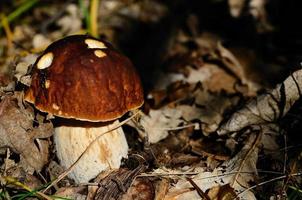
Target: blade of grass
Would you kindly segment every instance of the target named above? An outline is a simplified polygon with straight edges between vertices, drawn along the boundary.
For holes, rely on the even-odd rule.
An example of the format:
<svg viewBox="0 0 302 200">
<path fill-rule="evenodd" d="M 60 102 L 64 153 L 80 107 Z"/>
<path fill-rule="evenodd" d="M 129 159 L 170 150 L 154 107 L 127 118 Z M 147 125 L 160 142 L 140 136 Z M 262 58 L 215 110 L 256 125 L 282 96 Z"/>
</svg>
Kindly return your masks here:
<svg viewBox="0 0 302 200">
<path fill-rule="evenodd" d="M 38 0 L 28 0 L 26 1 L 22 4 L 15 10 L 7 16 L 7 20 L 9 24 L 10 23 L 17 18 L 22 14 L 27 11 L 31 8 L 37 3 L 40 1 Z M 1 23 L 0 25 L 0 32 L 2 28 L 3 27 Z"/>
<path fill-rule="evenodd" d="M 81 11 L 84 17 L 85 24 L 86 28 L 86 31 L 90 33 L 91 31 L 90 15 L 88 9 L 85 4 L 84 1 L 85 0 L 79 0 L 78 3 Z"/>
<path fill-rule="evenodd" d="M 10 28 L 9 23 L 7 17 L 3 14 L 4 15 L 0 15 L 1 19 L 1 21 L 0 26 L 1 24 L 4 29 L 6 35 L 7 41 L 7 48 L 10 49 L 11 49 L 11 48 L 13 44 L 13 34 Z"/>
<path fill-rule="evenodd" d="M 6 176 L 3 177 L 5 181 L 9 184 L 11 184 L 19 187 L 27 191 L 28 191 L 28 193 L 24 193 L 26 194 L 20 196 L 20 200 L 32 195 L 39 197 L 41 197 L 47 200 L 53 200 L 52 198 L 36 190 L 32 190 L 31 188 L 20 182 L 16 179 L 12 177 Z"/>
<path fill-rule="evenodd" d="M 90 8 L 90 12 L 91 32 L 90 32 L 92 36 L 97 37 L 98 37 L 98 22 L 97 20 L 98 16 L 99 0 L 92 0 L 91 3 Z"/>
</svg>

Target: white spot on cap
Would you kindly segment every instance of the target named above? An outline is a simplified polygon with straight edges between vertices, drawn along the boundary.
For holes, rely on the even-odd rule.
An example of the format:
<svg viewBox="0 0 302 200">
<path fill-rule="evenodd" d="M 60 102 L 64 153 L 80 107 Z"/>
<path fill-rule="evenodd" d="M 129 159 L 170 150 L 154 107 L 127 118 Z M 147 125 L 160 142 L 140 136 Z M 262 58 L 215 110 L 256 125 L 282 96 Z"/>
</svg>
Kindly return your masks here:
<svg viewBox="0 0 302 200">
<path fill-rule="evenodd" d="M 53 58 L 53 53 L 51 52 L 47 52 L 49 53 L 44 54 L 39 60 L 37 64 L 37 68 L 42 70 L 43 69 L 47 68 L 48 67 L 52 64 Z"/>
<path fill-rule="evenodd" d="M 85 42 L 87 44 L 89 49 L 96 49 L 94 48 L 98 49 L 102 49 L 107 48 L 103 42 L 97 40 L 91 39 L 86 39 Z"/>
<path fill-rule="evenodd" d="M 94 53 L 97 57 L 101 58 L 106 56 L 106 53 L 101 50 L 95 50 Z"/>
<path fill-rule="evenodd" d="M 59 106 L 57 104 L 53 103 L 52 106 L 53 109 L 58 110 L 59 110 Z"/>
</svg>

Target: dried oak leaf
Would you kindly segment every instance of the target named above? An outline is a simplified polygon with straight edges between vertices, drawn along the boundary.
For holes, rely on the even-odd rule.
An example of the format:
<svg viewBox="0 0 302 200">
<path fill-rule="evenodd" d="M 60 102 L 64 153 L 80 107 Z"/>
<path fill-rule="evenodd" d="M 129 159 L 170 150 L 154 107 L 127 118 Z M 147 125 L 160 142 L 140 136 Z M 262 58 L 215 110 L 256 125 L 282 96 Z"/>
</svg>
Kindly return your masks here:
<svg viewBox="0 0 302 200">
<path fill-rule="evenodd" d="M 223 119 L 223 115 L 226 110 L 231 108 L 237 105 L 240 98 L 237 96 L 231 96 L 233 97 L 228 96 L 223 93 L 211 93 L 203 88 L 199 88 L 190 94 L 194 99 L 194 105 L 189 105 L 185 104 L 177 105 L 175 109 L 181 111 L 181 117 L 187 121 L 190 121 L 198 119 L 202 122 L 201 126 L 202 132 L 203 130 L 204 135 L 208 135 L 216 130 Z"/>
<path fill-rule="evenodd" d="M 41 140 L 41 138 L 49 138 L 52 134 L 52 123 L 46 123 L 40 124 L 36 127 L 33 127 L 33 121 L 34 119 L 33 110 L 29 108 L 27 109 L 18 107 L 18 101 L 15 96 L 5 96 L 0 103 L 0 149 L 9 147 L 14 153 L 20 154 L 21 162 L 23 166 L 26 171 L 30 171 L 33 169 L 39 172 L 48 161 L 48 152 L 49 142 L 45 140 Z"/>
<path fill-rule="evenodd" d="M 152 173 L 154 176 L 159 175 L 167 177 L 174 179 L 177 183 L 171 186 L 166 196 L 165 195 L 165 200 L 185 200 L 187 199 L 196 200 L 201 198 L 197 191 L 192 190 L 192 186 L 190 182 L 183 178 L 179 178 L 182 174 L 185 176 L 190 174 L 190 177 L 199 188 L 204 192 L 214 187 L 222 187 L 228 184 L 231 188 L 230 187 L 229 191 L 236 192 L 237 198 L 240 199 L 255 199 L 254 194 L 248 189 L 250 182 L 253 182 L 257 173 L 256 164 L 258 157 L 258 147 L 261 140 L 261 136 L 255 134 L 251 134 L 247 140 L 246 143 L 239 153 L 236 154 L 233 158 L 229 160 L 224 162 L 220 167 L 215 169 L 211 172 L 200 168 L 191 169 L 186 171 L 177 170 L 161 168 L 156 170 Z"/>
</svg>

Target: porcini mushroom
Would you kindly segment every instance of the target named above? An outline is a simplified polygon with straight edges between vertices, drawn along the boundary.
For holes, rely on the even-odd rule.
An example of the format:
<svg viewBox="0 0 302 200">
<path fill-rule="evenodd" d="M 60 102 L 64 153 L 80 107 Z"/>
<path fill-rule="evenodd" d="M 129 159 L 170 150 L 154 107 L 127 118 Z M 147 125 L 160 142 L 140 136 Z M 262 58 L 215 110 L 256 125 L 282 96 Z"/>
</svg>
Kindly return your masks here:
<svg viewBox="0 0 302 200">
<path fill-rule="evenodd" d="M 31 85 L 25 93 L 25 100 L 35 105 L 36 109 L 67 120 L 55 128 L 54 140 L 58 157 L 62 166 L 67 168 L 73 164 L 92 141 L 101 134 L 111 129 L 117 122 L 116 120 L 122 116 L 127 112 L 139 108 L 143 103 L 143 95 L 141 83 L 138 75 L 130 60 L 117 51 L 107 42 L 85 35 L 74 35 L 59 40 L 51 44 L 37 60 L 34 65 Z M 69 175 L 73 179 L 78 183 L 83 183 L 88 181 L 98 175 L 101 171 L 112 168 L 119 168 L 122 157 L 127 157 L 128 146 L 122 128 L 119 128 L 115 130 L 105 134 L 94 144 L 82 158 Z"/>
</svg>

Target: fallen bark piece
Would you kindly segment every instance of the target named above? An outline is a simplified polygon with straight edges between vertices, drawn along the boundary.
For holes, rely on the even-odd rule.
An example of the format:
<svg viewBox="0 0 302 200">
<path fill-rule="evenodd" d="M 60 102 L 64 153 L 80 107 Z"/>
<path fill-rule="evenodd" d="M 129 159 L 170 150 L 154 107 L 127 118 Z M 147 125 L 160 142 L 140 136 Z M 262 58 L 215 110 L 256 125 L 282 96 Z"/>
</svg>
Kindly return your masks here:
<svg viewBox="0 0 302 200">
<path fill-rule="evenodd" d="M 256 98 L 251 100 L 241 109 L 233 114 L 230 119 L 217 130 L 218 135 L 223 135 L 232 132 L 238 131 L 245 127 L 257 124 L 257 125 L 274 122 L 284 116 L 289 110 L 294 103 L 299 99 L 301 95 L 302 75 L 302 70 L 298 70 L 289 76 L 283 83 L 279 84 L 276 88 L 265 94 L 261 95 Z"/>
</svg>

